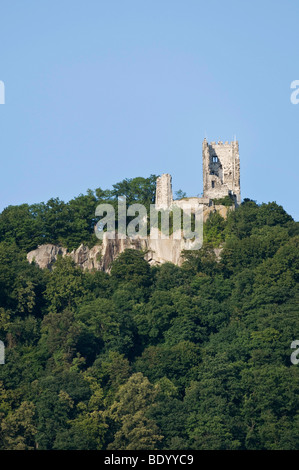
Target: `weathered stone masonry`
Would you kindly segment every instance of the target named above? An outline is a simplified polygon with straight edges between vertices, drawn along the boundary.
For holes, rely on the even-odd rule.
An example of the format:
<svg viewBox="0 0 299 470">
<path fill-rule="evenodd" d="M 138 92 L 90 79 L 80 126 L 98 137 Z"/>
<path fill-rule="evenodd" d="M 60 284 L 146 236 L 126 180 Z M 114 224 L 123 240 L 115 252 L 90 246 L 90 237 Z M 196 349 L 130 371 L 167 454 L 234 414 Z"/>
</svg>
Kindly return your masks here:
<svg viewBox="0 0 299 470">
<path fill-rule="evenodd" d="M 206 139 L 204 139 L 202 153 L 203 151 L 203 196 L 212 199 L 221 198 L 230 195 L 234 196 L 237 204 L 239 205 L 241 201 L 240 190 L 240 171 L 239 148 L 238 141 L 226 142 L 218 142 L 218 145 L 214 142 L 208 143 Z"/>
<path fill-rule="evenodd" d="M 238 141 L 228 142 L 223 143 L 220 140 L 217 145 L 215 142 L 208 143 L 204 138 L 202 149 L 203 181 L 203 198 L 194 197 L 184 198 L 180 200 L 173 200 L 172 185 L 172 179 L 170 174 L 163 174 L 157 179 L 156 194 L 156 209 L 163 209 L 170 208 L 173 204 L 182 208 L 187 205 L 191 205 L 196 208 L 196 206 L 202 205 L 204 213 L 209 213 L 207 208 L 214 205 L 213 200 L 225 197 L 231 195 L 236 205 L 239 205 L 241 201 L 240 188 L 240 171 L 239 148 Z"/>
</svg>

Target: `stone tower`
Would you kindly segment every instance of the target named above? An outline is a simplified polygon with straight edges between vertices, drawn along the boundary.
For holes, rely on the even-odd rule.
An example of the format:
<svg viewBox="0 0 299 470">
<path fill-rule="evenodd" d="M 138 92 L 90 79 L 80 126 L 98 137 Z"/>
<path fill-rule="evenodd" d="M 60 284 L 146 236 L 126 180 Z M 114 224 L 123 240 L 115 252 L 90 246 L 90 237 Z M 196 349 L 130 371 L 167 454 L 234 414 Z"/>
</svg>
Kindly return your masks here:
<svg viewBox="0 0 299 470">
<path fill-rule="evenodd" d="M 240 189 L 240 171 L 239 148 L 238 141 L 226 142 L 224 143 L 220 141 L 216 144 L 216 142 L 210 142 L 210 145 L 205 138 L 203 144 L 203 196 L 210 199 L 215 199 L 224 197 L 228 195 L 234 196 L 237 204 L 240 204 L 241 200 Z"/>
<path fill-rule="evenodd" d="M 172 204 L 173 203 L 172 184 L 172 179 L 171 175 L 167 174 L 162 174 L 161 176 L 157 178 L 156 185 L 156 196 L 155 201 L 156 209 L 165 209 L 169 208 Z"/>
</svg>

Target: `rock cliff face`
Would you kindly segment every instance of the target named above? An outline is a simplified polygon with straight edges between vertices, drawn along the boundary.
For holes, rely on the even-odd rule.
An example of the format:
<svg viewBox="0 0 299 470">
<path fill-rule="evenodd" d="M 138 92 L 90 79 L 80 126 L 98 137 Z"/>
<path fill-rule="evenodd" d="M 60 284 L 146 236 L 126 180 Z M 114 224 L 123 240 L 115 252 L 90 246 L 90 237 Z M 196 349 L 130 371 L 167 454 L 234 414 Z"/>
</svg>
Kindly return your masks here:
<svg viewBox="0 0 299 470">
<path fill-rule="evenodd" d="M 101 270 L 109 272 L 111 264 L 117 256 L 126 249 L 135 249 L 144 251 L 144 258 L 151 264 L 161 264 L 168 261 L 180 265 L 182 261 L 181 254 L 183 246 L 181 240 L 174 240 L 170 237 L 169 240 L 132 239 L 120 239 L 116 237 L 115 239 L 109 239 L 105 233 L 102 243 L 95 246 L 90 249 L 82 244 L 79 248 L 70 252 L 65 248 L 50 244 L 42 245 L 27 254 L 27 258 L 30 263 L 36 262 L 40 268 L 51 270 L 58 256 L 68 256 L 72 258 L 76 264 L 87 270 Z"/>
<path fill-rule="evenodd" d="M 39 265 L 39 267 L 43 269 L 47 268 L 51 270 L 54 263 L 59 255 L 64 256 L 67 254 L 67 249 L 65 248 L 50 244 L 43 244 L 45 245 L 40 245 L 37 249 L 32 251 L 27 254 L 27 259 L 30 263 L 35 262 Z"/>
<path fill-rule="evenodd" d="M 58 256 L 68 256 L 72 258 L 74 262 L 85 270 L 101 270 L 109 273 L 112 262 L 126 249 L 135 249 L 144 251 L 144 258 L 152 265 L 162 264 L 166 262 L 171 262 L 177 265 L 181 265 L 183 261 L 182 252 L 185 248 L 184 240 L 175 240 L 171 235 L 168 239 L 154 239 L 148 238 L 144 239 L 136 237 L 135 239 L 128 238 L 124 239 L 118 238 L 116 232 L 116 239 L 109 239 L 105 232 L 103 240 L 90 249 L 82 244 L 75 250 L 69 252 L 66 248 L 50 244 L 45 244 L 32 251 L 27 254 L 27 259 L 31 264 L 34 260 L 40 268 L 51 270 Z M 228 208 L 223 206 L 204 207 L 204 221 L 211 212 L 218 211 L 223 217 L 227 216 Z"/>
</svg>

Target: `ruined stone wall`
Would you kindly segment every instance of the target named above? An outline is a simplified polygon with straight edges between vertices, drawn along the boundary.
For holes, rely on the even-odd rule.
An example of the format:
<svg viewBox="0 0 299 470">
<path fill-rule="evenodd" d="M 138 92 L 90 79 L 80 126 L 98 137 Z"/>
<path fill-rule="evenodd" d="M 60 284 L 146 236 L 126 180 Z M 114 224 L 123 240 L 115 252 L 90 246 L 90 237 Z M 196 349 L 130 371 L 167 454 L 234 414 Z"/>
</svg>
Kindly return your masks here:
<svg viewBox="0 0 299 470">
<path fill-rule="evenodd" d="M 237 141 L 227 142 L 224 143 L 220 141 L 216 144 L 216 142 L 212 142 L 209 144 L 206 139 L 204 139 L 202 153 L 203 151 L 203 193 L 204 197 L 212 199 L 221 198 L 230 194 L 235 195 L 237 204 L 240 204 L 241 200 L 240 191 L 240 170 L 239 149 L 239 145 Z"/>
<path fill-rule="evenodd" d="M 171 175 L 167 174 L 162 174 L 161 176 L 157 178 L 156 185 L 156 193 L 155 204 L 157 209 L 165 209 L 169 208 L 172 204 L 173 200 L 172 185 L 172 180 Z"/>
</svg>

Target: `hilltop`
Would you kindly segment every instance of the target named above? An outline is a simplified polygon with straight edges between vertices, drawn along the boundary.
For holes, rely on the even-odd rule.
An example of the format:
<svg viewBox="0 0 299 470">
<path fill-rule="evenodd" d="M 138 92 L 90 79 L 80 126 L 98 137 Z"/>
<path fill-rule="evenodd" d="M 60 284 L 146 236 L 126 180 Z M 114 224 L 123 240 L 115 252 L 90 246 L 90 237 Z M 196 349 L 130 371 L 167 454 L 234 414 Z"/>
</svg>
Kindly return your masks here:
<svg viewBox="0 0 299 470">
<path fill-rule="evenodd" d="M 184 262 L 179 266 L 169 262 L 153 267 L 145 260 L 143 251 L 126 249 L 112 262 L 109 273 L 99 270 L 83 270 L 69 257 L 58 257 L 52 270 L 42 269 L 36 264 L 27 262 L 27 253 L 44 244 L 51 244 L 73 251 L 84 245 L 92 249 L 99 242 L 94 235 L 95 207 L 101 201 L 116 203 L 118 196 L 126 194 L 128 205 L 137 202 L 147 205 L 154 203 L 156 177 L 129 179 L 115 185 L 112 190 L 91 190 L 66 203 L 57 199 L 34 205 L 9 206 L 0 215 L 0 338 L 5 344 L 5 364 L 0 366 L 0 449 L 299 449 L 298 395 L 299 368 L 290 361 L 292 340 L 299 339 L 298 316 L 298 224 L 275 202 L 260 204 L 247 199 L 223 218 L 217 211 L 210 214 L 204 225 L 204 244 L 200 250 L 185 253 Z"/>
</svg>

